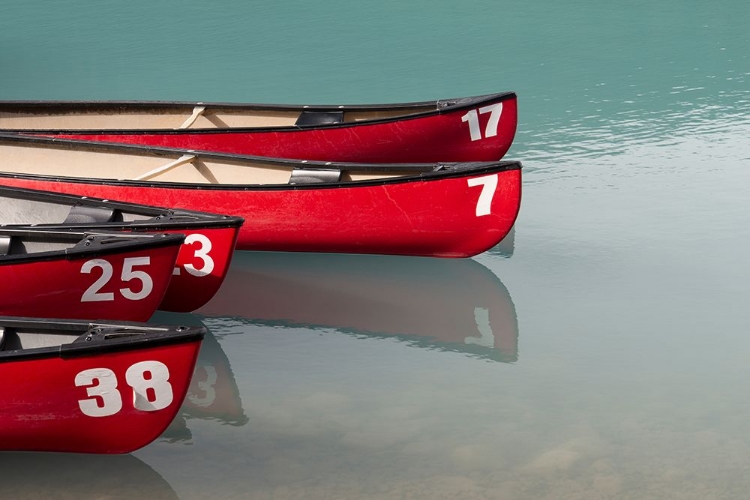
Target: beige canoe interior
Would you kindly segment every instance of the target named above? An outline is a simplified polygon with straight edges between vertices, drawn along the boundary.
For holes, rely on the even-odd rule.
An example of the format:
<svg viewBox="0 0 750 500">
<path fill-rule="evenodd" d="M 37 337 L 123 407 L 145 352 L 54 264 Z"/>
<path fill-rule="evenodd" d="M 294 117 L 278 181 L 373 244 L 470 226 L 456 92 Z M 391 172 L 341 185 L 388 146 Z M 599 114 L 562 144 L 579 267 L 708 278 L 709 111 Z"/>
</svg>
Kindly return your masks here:
<svg viewBox="0 0 750 500">
<path fill-rule="evenodd" d="M 203 156 L 198 153 L 178 152 L 170 156 L 152 154 L 147 151 L 102 148 L 78 146 L 74 148 L 65 144 L 9 141 L 5 143 L 0 142 L 0 171 L 5 172 L 67 177 L 121 180 L 136 180 L 156 182 L 175 182 L 197 184 L 242 184 L 246 185 L 289 184 L 294 169 L 304 169 L 305 162 L 292 162 L 282 165 L 220 155 Z M 342 171 L 339 180 L 344 182 L 397 177 L 417 174 L 414 169 L 395 167 L 387 172 L 373 172 L 350 170 Z"/>
<path fill-rule="evenodd" d="M 214 107 L 198 105 L 194 107 L 177 106 L 171 107 L 138 108 L 121 106 L 98 110 L 74 109 L 70 107 L 33 107 L 20 105 L 0 104 L 0 128 L 20 130 L 43 129 L 57 129 L 78 130 L 95 129 L 99 130 L 112 129 L 222 129 L 248 127 L 259 127 L 266 128 L 294 126 L 301 114 L 301 110 L 291 110 L 255 109 L 247 107 Z M 435 104 L 416 107 L 408 107 L 378 110 L 356 109 L 344 111 L 343 122 L 354 122 L 411 115 L 436 110 Z"/>
</svg>

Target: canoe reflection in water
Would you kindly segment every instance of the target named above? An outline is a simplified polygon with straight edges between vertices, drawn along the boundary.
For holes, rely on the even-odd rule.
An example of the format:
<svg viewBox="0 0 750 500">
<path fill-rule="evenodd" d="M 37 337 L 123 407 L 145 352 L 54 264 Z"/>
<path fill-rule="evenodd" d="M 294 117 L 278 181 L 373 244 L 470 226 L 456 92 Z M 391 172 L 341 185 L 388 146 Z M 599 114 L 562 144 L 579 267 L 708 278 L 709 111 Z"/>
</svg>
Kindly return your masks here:
<svg viewBox="0 0 750 500">
<path fill-rule="evenodd" d="M 513 256 L 515 244 L 515 226 L 513 226 L 508 233 L 499 244 L 489 250 L 488 249 L 488 253 L 498 256 L 506 258 L 510 258 Z"/>
<path fill-rule="evenodd" d="M 249 422 L 243 408 L 239 390 L 228 359 L 220 344 L 219 339 L 209 330 L 203 340 L 187 394 L 179 413 L 161 436 L 161 440 L 172 442 L 189 442 L 193 436 L 188 426 L 188 420 L 193 419 L 212 420 L 226 425 L 241 426 Z M 180 314 L 158 311 L 152 320 L 161 321 L 180 321 L 184 324 L 204 325 L 198 318 L 191 314 Z"/>
<path fill-rule="evenodd" d="M 334 328 L 342 332 L 371 337 L 397 338 L 415 346 L 463 353 L 502 362 L 515 362 L 518 358 L 518 324 L 514 305 L 506 288 L 493 272 L 473 259 L 443 259 L 389 256 L 259 252 L 237 252 L 223 286 L 210 302 L 195 313 L 200 315 L 238 317 L 253 323 L 278 326 Z"/>
<path fill-rule="evenodd" d="M 49 500 L 61 499 L 93 500 L 98 499 L 119 500 L 131 500 L 135 498 L 142 498 L 152 500 L 178 500 L 178 496 L 167 481 L 157 472 L 132 454 L 114 455 L 20 452 L 1 452 L 0 457 L 0 468 L 3 472 L 3 478 L 0 482 L 0 499 L 14 499 L 37 498 Z"/>
</svg>

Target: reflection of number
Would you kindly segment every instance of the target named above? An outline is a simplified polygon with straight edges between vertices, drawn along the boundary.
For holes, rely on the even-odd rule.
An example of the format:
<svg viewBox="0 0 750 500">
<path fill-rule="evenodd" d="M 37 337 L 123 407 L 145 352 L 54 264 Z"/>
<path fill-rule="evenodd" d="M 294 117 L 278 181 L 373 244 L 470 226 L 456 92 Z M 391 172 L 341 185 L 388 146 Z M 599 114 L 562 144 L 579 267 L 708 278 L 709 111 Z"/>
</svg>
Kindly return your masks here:
<svg viewBox="0 0 750 500">
<path fill-rule="evenodd" d="M 168 381 L 169 377 L 169 371 L 166 365 L 157 361 L 143 361 L 130 366 L 127 370 L 125 376 L 127 382 L 133 391 L 133 406 L 136 410 L 147 411 L 157 411 L 167 407 L 174 401 L 172 386 Z M 117 388 L 118 382 L 115 374 L 112 370 L 105 368 L 83 370 L 75 378 L 75 385 L 79 387 L 87 387 L 87 395 L 91 398 L 78 401 L 79 407 L 85 415 L 93 417 L 102 417 L 114 415 L 122 409 L 123 400 L 120 392 Z"/>
<path fill-rule="evenodd" d="M 200 397 L 194 394 L 189 394 L 188 399 L 189 401 L 197 406 L 206 407 L 210 406 L 214 402 L 216 395 L 214 387 L 217 380 L 217 374 L 216 369 L 212 366 L 209 365 L 204 367 L 206 374 L 206 380 L 202 382 L 201 381 L 197 382 L 198 388 L 204 392 L 206 396 Z"/>
<path fill-rule="evenodd" d="M 112 265 L 108 261 L 101 259 L 94 259 L 85 262 L 81 269 L 81 273 L 89 274 L 95 267 L 102 268 L 102 274 L 84 293 L 80 302 L 109 301 L 114 301 L 114 295 L 112 292 L 102 293 L 99 292 L 103 286 L 107 284 L 113 273 Z"/>
<path fill-rule="evenodd" d="M 117 380 L 115 374 L 111 370 L 104 368 L 92 369 L 81 371 L 75 378 L 75 385 L 79 387 L 83 386 L 87 387 L 87 394 L 91 398 L 78 401 L 80 409 L 85 415 L 95 417 L 101 417 L 113 415 L 120 411 L 122 407 L 122 401 L 120 394 L 117 390 Z"/>
<path fill-rule="evenodd" d="M 121 275 L 121 279 L 124 283 L 134 279 L 141 281 L 141 291 L 135 292 L 130 288 L 121 288 L 120 291 L 125 298 L 131 300 L 140 300 L 148 296 L 153 289 L 153 282 L 150 276 L 145 271 L 132 269 L 134 266 L 145 265 L 150 265 L 150 257 L 139 257 L 125 258 L 123 262 L 123 267 Z M 111 263 L 103 259 L 92 259 L 83 263 L 81 270 L 82 273 L 89 274 L 94 268 L 98 268 L 102 269 L 102 274 L 84 293 L 80 302 L 109 301 L 114 301 L 114 292 L 99 292 L 113 276 L 113 268 Z"/>
<path fill-rule="evenodd" d="M 478 345 L 493 348 L 495 344 L 493 331 L 492 331 L 489 319 L 489 312 L 486 308 L 480 307 L 475 307 L 475 322 L 481 338 L 469 337 L 465 338 L 465 343 L 467 344 Z"/>
<path fill-rule="evenodd" d="M 208 253 L 212 248 L 211 240 L 204 235 L 195 233 L 188 235 L 185 240 L 184 244 L 190 244 L 194 242 L 200 243 L 200 247 L 195 250 L 195 257 L 200 258 L 202 262 L 202 266 L 199 268 L 194 267 L 191 263 L 185 264 L 185 269 L 191 274 L 195 276 L 205 276 L 211 273 L 214 268 L 214 262 Z"/>
<path fill-rule="evenodd" d="M 478 199 L 476 207 L 476 217 L 491 214 L 491 205 L 498 181 L 498 175 L 496 174 L 486 176 L 473 178 L 468 179 L 468 185 L 471 187 L 482 185 L 482 190 Z"/>
<path fill-rule="evenodd" d="M 469 111 L 461 117 L 463 122 L 468 122 L 469 126 L 471 141 L 479 140 L 483 138 L 481 133 L 478 115 L 481 114 L 491 113 L 485 128 L 484 138 L 493 137 L 497 135 L 498 126 L 502 111 L 502 103 L 497 103 Z"/>
<path fill-rule="evenodd" d="M 173 393 L 171 385 L 168 381 L 169 377 L 169 372 L 167 367 L 162 363 L 155 361 L 144 361 L 132 365 L 126 372 L 126 381 L 133 388 L 134 394 L 134 408 L 145 411 L 154 411 L 166 408 L 173 400 Z"/>
</svg>

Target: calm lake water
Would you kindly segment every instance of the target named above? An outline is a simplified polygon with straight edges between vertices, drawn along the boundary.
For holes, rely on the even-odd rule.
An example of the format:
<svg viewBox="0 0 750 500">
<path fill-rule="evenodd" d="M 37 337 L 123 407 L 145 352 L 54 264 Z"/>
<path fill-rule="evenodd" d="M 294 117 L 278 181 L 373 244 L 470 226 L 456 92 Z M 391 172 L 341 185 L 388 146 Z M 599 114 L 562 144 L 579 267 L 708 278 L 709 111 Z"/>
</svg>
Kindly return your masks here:
<svg viewBox="0 0 750 500">
<path fill-rule="evenodd" d="M 153 321 L 201 322 L 210 328 L 182 414 L 159 440 L 131 455 L 110 457 L 0 453 L 0 498 L 329 499 L 706 499 L 746 498 L 750 489 L 750 397 L 744 387 L 750 377 L 750 208 L 750 9 L 745 1 L 515 2 L 394 1 L 260 2 L 82 2 L 6 2 L 0 6 L 0 99 L 143 99 L 304 103 L 351 103 L 416 101 L 513 90 L 519 94 L 519 131 L 507 157 L 524 161 L 524 200 L 512 239 L 472 260 L 442 260 L 383 257 L 238 253 L 222 291 L 205 309 L 190 315 L 158 315 Z"/>
</svg>

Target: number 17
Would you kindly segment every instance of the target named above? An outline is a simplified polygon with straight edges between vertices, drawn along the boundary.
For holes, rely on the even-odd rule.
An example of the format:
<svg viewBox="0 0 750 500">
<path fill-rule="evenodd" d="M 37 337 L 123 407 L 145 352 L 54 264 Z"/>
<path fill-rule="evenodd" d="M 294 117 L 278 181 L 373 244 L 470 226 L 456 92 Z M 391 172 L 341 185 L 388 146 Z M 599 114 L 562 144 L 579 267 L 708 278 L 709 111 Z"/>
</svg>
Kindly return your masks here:
<svg viewBox="0 0 750 500">
<path fill-rule="evenodd" d="M 483 138 L 481 133 L 478 115 L 481 114 L 491 113 L 485 129 L 484 138 L 494 137 L 497 136 L 497 131 L 499 122 L 502 112 L 502 102 L 471 110 L 461 117 L 462 122 L 468 122 L 470 131 L 471 141 L 479 140 Z"/>
</svg>

